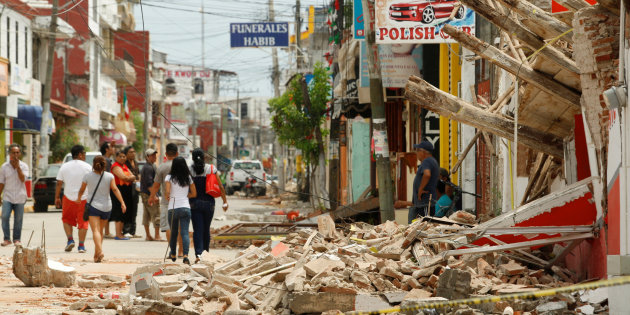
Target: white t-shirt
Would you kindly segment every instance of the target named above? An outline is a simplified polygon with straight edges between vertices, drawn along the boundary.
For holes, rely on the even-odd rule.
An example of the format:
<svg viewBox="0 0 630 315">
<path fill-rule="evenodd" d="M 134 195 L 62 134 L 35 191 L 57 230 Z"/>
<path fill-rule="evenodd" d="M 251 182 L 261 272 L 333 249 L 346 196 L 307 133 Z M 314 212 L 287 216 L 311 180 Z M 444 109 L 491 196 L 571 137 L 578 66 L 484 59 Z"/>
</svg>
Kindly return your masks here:
<svg viewBox="0 0 630 315">
<path fill-rule="evenodd" d="M 11 166 L 9 160 L 0 166 L 0 183 L 4 185 L 4 189 L 3 200 L 15 204 L 24 204 L 27 198 L 27 194 L 24 182 L 20 181 L 17 171 Z M 19 162 L 19 166 L 26 181 L 30 175 L 28 165 L 20 160 Z"/>
<path fill-rule="evenodd" d="M 189 189 L 189 185 L 185 186 L 181 186 L 177 183 L 171 180 L 171 175 L 167 175 L 164 180 L 166 182 L 170 182 L 171 185 L 169 202 L 168 209 L 186 208 L 190 208 L 190 205 L 188 197 Z M 192 177 L 190 179 L 191 184 L 193 182 Z"/>
<path fill-rule="evenodd" d="M 63 164 L 60 169 L 56 178 L 59 181 L 64 181 L 64 194 L 68 199 L 73 200 L 77 200 L 79 190 L 83 182 L 84 176 L 92 171 L 92 167 L 87 163 L 83 161 L 79 160 L 72 160 Z M 86 200 L 87 196 L 87 188 L 81 198 L 81 200 Z"/>
</svg>

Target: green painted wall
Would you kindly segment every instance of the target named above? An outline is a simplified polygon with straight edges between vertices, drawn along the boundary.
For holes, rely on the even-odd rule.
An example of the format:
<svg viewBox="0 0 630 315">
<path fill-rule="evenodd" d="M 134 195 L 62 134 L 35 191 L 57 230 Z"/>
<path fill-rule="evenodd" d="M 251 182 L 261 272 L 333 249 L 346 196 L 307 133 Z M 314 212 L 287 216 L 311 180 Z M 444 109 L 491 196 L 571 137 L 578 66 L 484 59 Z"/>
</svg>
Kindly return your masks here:
<svg viewBox="0 0 630 315">
<path fill-rule="evenodd" d="M 352 149 L 351 153 L 352 167 L 352 197 L 354 203 L 369 186 L 370 182 L 370 124 L 363 121 L 354 121 L 352 124 Z"/>
</svg>

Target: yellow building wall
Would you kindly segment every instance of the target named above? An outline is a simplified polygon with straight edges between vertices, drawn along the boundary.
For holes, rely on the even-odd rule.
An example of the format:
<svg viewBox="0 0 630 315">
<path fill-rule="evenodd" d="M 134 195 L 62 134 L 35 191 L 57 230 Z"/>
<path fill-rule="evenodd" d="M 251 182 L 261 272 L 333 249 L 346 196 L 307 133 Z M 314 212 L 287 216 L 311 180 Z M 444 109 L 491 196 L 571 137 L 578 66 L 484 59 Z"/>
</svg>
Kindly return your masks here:
<svg viewBox="0 0 630 315">
<path fill-rule="evenodd" d="M 439 86 L 440 90 L 447 92 L 452 95 L 459 97 L 459 83 L 461 80 L 461 61 L 459 57 L 459 44 L 440 44 L 440 77 Z M 457 155 L 459 144 L 458 134 L 459 132 L 459 122 L 440 115 L 440 144 L 439 148 L 440 156 L 440 167 L 449 170 L 457 163 Z M 451 180 L 458 185 L 458 173 L 451 175 Z"/>
</svg>

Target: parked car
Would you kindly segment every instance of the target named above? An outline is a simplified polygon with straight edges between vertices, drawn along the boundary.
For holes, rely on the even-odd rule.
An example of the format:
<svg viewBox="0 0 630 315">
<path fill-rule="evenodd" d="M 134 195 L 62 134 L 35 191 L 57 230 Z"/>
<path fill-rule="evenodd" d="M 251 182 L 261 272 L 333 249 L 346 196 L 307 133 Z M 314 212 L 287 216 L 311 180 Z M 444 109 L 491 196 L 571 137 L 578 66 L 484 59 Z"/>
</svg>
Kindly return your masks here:
<svg viewBox="0 0 630 315">
<path fill-rule="evenodd" d="M 264 172 L 262 162 L 258 160 L 234 160 L 232 163 L 231 168 L 228 174 L 225 182 L 226 192 L 228 195 L 232 195 L 236 191 L 241 191 L 244 187 L 247 181 L 247 177 L 254 175 L 258 179 L 254 185 L 255 188 L 259 195 L 264 196 L 266 193 L 266 173 Z"/>
<path fill-rule="evenodd" d="M 33 196 L 34 200 L 34 212 L 47 212 L 49 205 L 53 205 L 54 203 L 56 184 L 57 183 L 56 178 L 60 168 L 62 164 L 50 164 L 43 174 L 34 182 L 34 192 Z M 61 196 L 63 195 L 63 189 L 62 187 Z"/>
<path fill-rule="evenodd" d="M 389 9 L 389 18 L 396 21 L 412 21 L 421 22 L 425 24 L 430 24 L 438 19 L 448 18 L 453 10 L 457 1 L 453 0 L 422 0 L 418 1 L 411 1 L 392 4 Z M 465 7 L 460 5 L 455 17 L 457 19 L 462 19 L 465 15 Z"/>
<path fill-rule="evenodd" d="M 92 166 L 94 158 L 95 157 L 103 154 L 100 153 L 102 152 L 95 151 L 93 152 L 86 152 L 86 158 L 85 162 L 89 164 Z M 71 153 L 68 153 L 64 158 L 63 163 L 67 162 L 72 160 L 72 156 Z"/>
</svg>

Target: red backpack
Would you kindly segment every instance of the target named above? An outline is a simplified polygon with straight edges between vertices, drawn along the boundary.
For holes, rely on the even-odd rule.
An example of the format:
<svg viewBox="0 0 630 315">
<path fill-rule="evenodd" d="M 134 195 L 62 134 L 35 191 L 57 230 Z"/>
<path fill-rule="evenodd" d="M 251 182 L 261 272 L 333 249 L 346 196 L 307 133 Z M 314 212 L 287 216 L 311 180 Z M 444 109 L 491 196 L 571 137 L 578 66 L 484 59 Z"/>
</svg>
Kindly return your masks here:
<svg viewBox="0 0 630 315">
<path fill-rule="evenodd" d="M 214 170 L 214 166 L 210 164 L 210 170 L 209 174 L 206 175 L 206 193 L 211 196 L 215 198 L 220 197 L 221 193 L 220 184 L 215 171 Z"/>
</svg>

